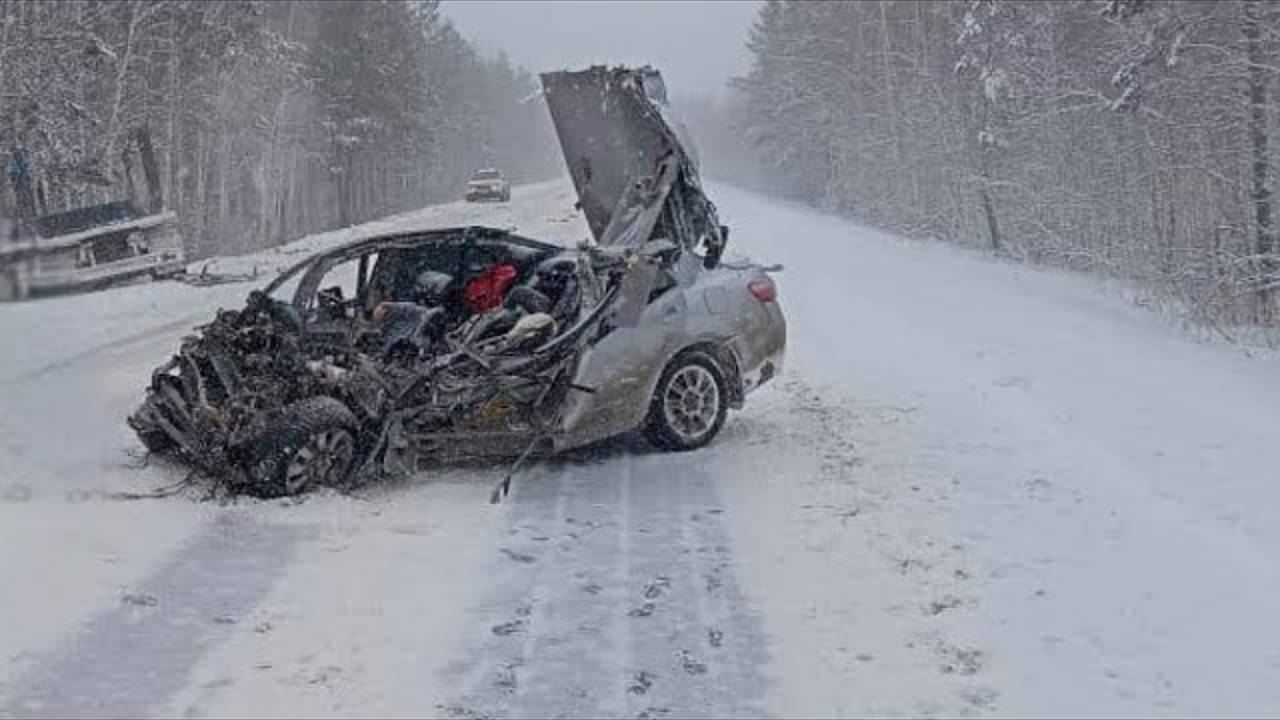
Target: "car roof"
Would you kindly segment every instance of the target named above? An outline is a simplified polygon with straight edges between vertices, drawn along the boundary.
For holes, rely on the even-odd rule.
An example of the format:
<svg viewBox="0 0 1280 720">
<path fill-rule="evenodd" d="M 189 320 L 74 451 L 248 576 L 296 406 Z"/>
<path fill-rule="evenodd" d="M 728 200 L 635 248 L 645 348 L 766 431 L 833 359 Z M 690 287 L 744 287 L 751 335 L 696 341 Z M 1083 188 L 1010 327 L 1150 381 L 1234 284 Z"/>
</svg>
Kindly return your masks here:
<svg viewBox="0 0 1280 720">
<path fill-rule="evenodd" d="M 452 240 L 509 242 L 531 248 L 552 251 L 561 251 L 567 248 L 516 234 L 506 230 L 486 226 L 472 225 L 415 231 L 391 233 L 353 240 L 333 248 L 315 253 L 284 270 L 262 290 L 268 294 L 272 293 L 292 277 L 317 264 L 343 261 L 382 248 L 411 248 Z"/>
</svg>

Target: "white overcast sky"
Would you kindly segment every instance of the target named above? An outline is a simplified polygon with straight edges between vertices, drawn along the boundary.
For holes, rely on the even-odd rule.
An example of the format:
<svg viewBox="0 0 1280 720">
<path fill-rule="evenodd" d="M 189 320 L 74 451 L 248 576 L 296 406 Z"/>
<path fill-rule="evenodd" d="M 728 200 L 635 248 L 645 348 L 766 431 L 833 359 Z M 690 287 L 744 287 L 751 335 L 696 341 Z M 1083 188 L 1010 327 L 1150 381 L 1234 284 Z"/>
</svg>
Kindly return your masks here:
<svg viewBox="0 0 1280 720">
<path fill-rule="evenodd" d="M 719 93 L 730 76 L 746 73 L 750 59 L 744 45 L 750 27 L 755 18 L 761 0 L 444 0 L 440 11 L 487 56 L 505 50 L 512 62 L 536 72 L 559 69 L 581 69 L 593 64 L 650 64 L 661 70 L 671 94 Z"/>
</svg>

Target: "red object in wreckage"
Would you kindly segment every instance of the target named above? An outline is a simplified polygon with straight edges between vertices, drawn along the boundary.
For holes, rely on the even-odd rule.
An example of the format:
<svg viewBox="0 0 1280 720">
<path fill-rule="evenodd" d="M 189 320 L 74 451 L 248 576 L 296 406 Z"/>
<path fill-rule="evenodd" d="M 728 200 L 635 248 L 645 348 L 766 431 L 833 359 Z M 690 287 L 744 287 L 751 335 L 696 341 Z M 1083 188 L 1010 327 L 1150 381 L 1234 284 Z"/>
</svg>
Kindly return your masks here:
<svg viewBox="0 0 1280 720">
<path fill-rule="evenodd" d="M 499 264 L 467 283 L 463 292 L 464 300 L 473 313 L 483 313 L 500 307 L 507 290 L 517 277 L 517 269 L 512 264 Z"/>
</svg>

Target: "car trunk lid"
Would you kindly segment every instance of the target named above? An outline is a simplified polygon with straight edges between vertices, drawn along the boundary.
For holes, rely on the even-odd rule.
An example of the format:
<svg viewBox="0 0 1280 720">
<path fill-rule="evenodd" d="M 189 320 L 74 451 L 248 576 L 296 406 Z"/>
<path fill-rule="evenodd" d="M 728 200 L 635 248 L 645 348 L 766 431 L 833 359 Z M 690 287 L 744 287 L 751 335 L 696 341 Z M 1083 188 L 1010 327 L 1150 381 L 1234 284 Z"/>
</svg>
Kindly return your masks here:
<svg viewBox="0 0 1280 720">
<path fill-rule="evenodd" d="M 720 229 L 712 206 L 702 194 L 694 165 L 668 119 L 665 87 L 659 72 L 650 68 L 631 69 L 596 66 L 583 71 L 560 71 L 541 74 L 544 92 L 561 148 L 592 235 L 600 245 L 638 247 L 659 234 L 688 247 L 710 236 L 711 241 L 720 242 Z M 674 195 L 677 207 L 668 208 Z"/>
</svg>

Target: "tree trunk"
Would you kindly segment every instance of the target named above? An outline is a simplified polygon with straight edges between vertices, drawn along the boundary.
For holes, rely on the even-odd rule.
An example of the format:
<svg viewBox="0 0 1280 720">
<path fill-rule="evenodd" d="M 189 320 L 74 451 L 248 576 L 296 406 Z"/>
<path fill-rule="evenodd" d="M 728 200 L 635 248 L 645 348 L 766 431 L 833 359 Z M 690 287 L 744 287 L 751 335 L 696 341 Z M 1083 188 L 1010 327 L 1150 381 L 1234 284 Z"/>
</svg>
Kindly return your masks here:
<svg viewBox="0 0 1280 720">
<path fill-rule="evenodd" d="M 889 184 L 888 199 L 890 203 L 900 203 L 904 201 L 900 196 L 898 179 L 904 169 L 901 135 L 897 110 L 898 102 L 897 96 L 898 91 L 895 85 L 890 61 L 891 37 L 886 0 L 880 0 L 878 8 L 881 40 L 880 54 L 882 81 L 888 118 L 889 130 L 895 167 L 883 180 Z"/>
<path fill-rule="evenodd" d="M 143 126 L 136 129 L 134 133 L 137 149 L 140 155 L 145 180 L 147 184 L 147 199 L 149 213 L 160 213 L 164 208 L 164 193 L 148 127 Z"/>
<path fill-rule="evenodd" d="M 114 156 L 119 133 L 120 117 L 126 93 L 129 68 L 133 58 L 135 34 L 139 20 L 137 4 L 131 1 L 126 4 L 129 12 L 124 47 L 117 64 L 113 100 L 110 107 L 110 116 L 106 134 L 106 146 L 102 156 L 104 165 L 109 164 Z"/>
<path fill-rule="evenodd" d="M 1255 233 L 1255 254 L 1259 257 L 1258 266 L 1262 276 L 1257 295 L 1259 322 L 1268 323 L 1272 320 L 1273 291 L 1268 287 L 1275 274 L 1275 261 L 1271 256 L 1274 250 L 1274 240 L 1272 228 L 1272 195 L 1268 182 L 1270 175 L 1266 109 L 1267 95 L 1261 44 L 1261 22 L 1262 2 L 1251 0 L 1245 4 L 1243 29 L 1248 63 L 1248 131 L 1252 151 L 1251 198 L 1254 209 Z"/>
<path fill-rule="evenodd" d="M 994 252 L 999 253 L 1003 252 L 1003 247 L 993 203 L 988 186 L 989 180 L 984 171 L 983 182 L 978 191 L 988 231 L 990 246 Z"/>
<path fill-rule="evenodd" d="M 337 154 L 340 171 L 336 178 L 336 186 L 338 197 L 338 207 L 339 213 L 338 226 L 344 228 L 351 226 L 353 217 L 351 180 L 352 166 L 348 153 L 340 148 Z"/>
<path fill-rule="evenodd" d="M 172 207 L 181 210 L 183 199 L 180 186 L 178 169 L 180 160 L 178 145 L 178 117 L 180 104 L 179 75 L 179 24 L 176 12 L 170 23 L 168 75 L 168 93 L 166 113 L 166 168 L 164 181 Z"/>
</svg>

